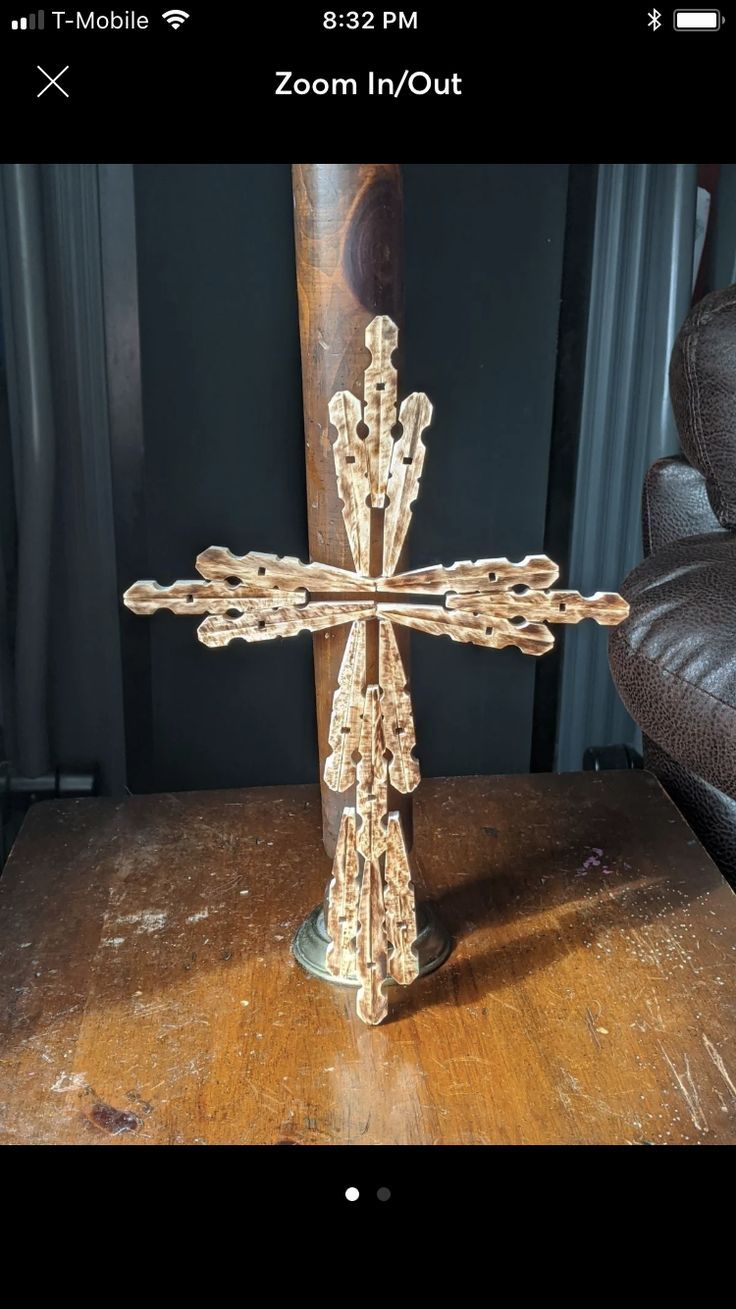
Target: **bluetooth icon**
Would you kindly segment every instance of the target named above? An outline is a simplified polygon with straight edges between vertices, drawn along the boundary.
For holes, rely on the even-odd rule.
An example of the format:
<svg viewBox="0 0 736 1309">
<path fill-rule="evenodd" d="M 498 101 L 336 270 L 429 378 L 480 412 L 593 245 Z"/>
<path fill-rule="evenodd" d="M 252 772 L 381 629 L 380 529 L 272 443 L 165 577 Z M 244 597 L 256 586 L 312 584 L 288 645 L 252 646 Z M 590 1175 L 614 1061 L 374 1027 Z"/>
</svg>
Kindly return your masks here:
<svg viewBox="0 0 736 1309">
<path fill-rule="evenodd" d="M 648 14 L 649 21 L 648 25 L 655 32 L 662 25 L 660 21 L 661 17 L 661 13 L 655 8 Z"/>
</svg>

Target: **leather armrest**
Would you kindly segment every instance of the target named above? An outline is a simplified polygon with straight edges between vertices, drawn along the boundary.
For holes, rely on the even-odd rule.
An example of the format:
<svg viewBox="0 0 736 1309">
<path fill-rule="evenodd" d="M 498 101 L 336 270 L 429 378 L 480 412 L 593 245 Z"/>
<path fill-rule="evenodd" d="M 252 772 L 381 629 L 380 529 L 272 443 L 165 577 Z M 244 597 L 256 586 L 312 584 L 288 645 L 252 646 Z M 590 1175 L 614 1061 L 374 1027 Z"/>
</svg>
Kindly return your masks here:
<svg viewBox="0 0 736 1309">
<path fill-rule="evenodd" d="M 656 461 L 650 468 L 645 478 L 642 499 L 642 525 L 643 545 L 645 556 L 684 537 L 719 531 L 722 527 L 711 507 L 704 477 L 683 456 L 673 456 Z"/>
<path fill-rule="evenodd" d="M 681 765 L 736 801 L 736 532 L 719 529 L 713 533 L 688 537 L 657 549 L 627 576 L 620 588 L 630 606 L 629 616 L 610 631 L 609 644 L 610 669 L 623 703 L 644 734 Z"/>
</svg>

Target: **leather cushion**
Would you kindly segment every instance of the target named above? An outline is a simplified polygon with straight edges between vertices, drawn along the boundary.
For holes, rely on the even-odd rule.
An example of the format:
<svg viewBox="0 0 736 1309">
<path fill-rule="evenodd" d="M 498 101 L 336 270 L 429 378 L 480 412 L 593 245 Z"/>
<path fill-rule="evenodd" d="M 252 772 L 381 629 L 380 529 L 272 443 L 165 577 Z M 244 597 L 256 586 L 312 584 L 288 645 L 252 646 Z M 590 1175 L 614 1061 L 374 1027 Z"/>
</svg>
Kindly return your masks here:
<svg viewBox="0 0 736 1309">
<path fill-rule="evenodd" d="M 736 799 L 736 533 L 718 532 L 686 538 L 658 550 L 631 572 L 620 589 L 630 604 L 630 616 L 609 635 L 609 656 L 612 674 L 624 704 L 643 731 L 672 758 Z"/>
<path fill-rule="evenodd" d="M 736 528 L 736 284 L 703 298 L 690 313 L 677 336 L 671 359 L 669 377 L 671 398 L 683 449 L 690 461 L 705 477 L 710 502 L 722 527 Z"/>
<path fill-rule="evenodd" d="M 642 530 L 644 551 L 646 555 L 683 537 L 717 531 L 720 526 L 710 504 L 704 479 L 701 473 L 680 456 L 662 458 L 651 466 L 645 477 L 642 500 Z"/>
</svg>

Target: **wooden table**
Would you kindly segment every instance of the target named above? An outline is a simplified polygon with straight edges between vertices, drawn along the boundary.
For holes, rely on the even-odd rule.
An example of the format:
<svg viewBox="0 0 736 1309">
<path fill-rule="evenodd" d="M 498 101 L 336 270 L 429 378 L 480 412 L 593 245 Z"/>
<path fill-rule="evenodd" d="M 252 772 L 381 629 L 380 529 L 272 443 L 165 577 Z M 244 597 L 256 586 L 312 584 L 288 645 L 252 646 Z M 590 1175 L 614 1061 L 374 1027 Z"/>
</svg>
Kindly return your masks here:
<svg viewBox="0 0 736 1309">
<path fill-rule="evenodd" d="M 432 898 L 457 942 L 447 965 L 407 990 L 392 989 L 389 1021 L 367 1029 L 353 1015 L 353 993 L 306 976 L 291 956 L 292 934 L 322 893 L 330 867 L 322 849 L 318 788 L 292 787 L 40 803 L 31 810 L 0 882 L 0 1140 L 5 1143 L 298 1143 L 302 1144 L 721 1143 L 736 1141 L 736 898 L 655 780 L 644 772 L 425 780 L 416 798 L 416 843 L 424 895 Z"/>
</svg>

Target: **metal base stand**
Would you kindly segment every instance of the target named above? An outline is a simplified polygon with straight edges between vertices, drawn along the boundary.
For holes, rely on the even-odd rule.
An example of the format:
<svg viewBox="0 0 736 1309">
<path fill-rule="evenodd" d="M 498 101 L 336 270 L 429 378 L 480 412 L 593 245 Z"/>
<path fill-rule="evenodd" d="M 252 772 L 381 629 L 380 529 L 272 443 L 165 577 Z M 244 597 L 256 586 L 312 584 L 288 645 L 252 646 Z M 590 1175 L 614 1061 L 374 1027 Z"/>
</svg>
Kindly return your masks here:
<svg viewBox="0 0 736 1309">
<path fill-rule="evenodd" d="M 339 985 L 358 986 L 358 981 L 354 976 L 336 977 L 327 969 L 325 961 L 329 940 L 325 925 L 323 906 L 318 906 L 309 914 L 296 933 L 292 947 L 293 953 L 298 963 L 309 973 L 325 981 Z M 451 939 L 437 918 L 431 907 L 425 903 L 417 906 L 417 922 L 419 933 L 416 942 L 419 961 L 419 975 L 423 976 L 437 969 L 448 957 L 452 944 Z M 386 984 L 395 985 L 393 979 L 389 977 Z"/>
</svg>

